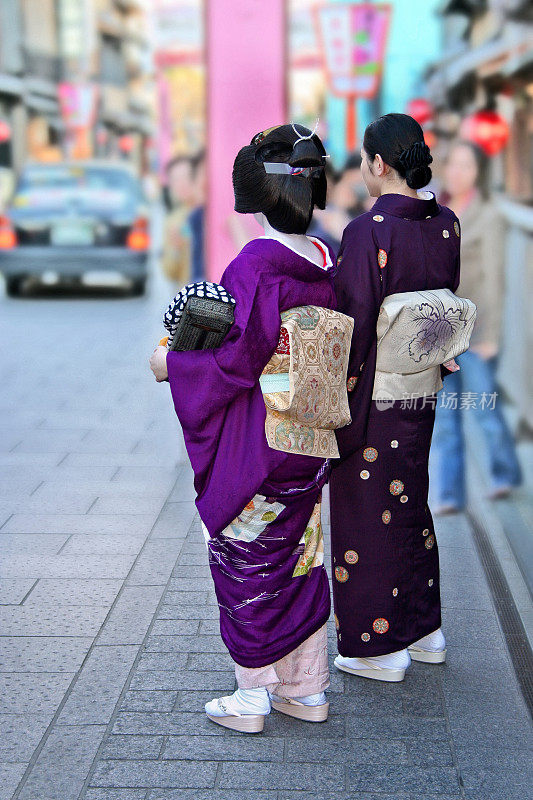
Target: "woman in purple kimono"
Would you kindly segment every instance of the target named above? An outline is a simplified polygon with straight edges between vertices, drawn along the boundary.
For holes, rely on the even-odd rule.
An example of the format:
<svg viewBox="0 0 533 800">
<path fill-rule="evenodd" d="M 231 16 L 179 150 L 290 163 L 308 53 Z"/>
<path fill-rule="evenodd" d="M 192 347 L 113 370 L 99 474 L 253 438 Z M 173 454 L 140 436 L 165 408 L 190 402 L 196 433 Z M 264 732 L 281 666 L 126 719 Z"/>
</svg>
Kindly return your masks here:
<svg viewBox="0 0 533 800">
<path fill-rule="evenodd" d="M 387 114 L 367 126 L 362 149 L 362 173 L 370 195 L 378 198 L 372 210 L 352 221 L 345 230 L 338 258 L 338 271 L 335 283 L 339 310 L 354 317 L 355 323 L 348 374 L 352 423 L 336 433 L 341 457 L 331 476 L 331 511 L 334 601 L 339 655 L 335 661 L 337 668 L 351 674 L 387 681 L 401 681 L 412 659 L 433 663 L 445 661 L 445 641 L 441 629 L 438 550 L 431 513 L 428 507 L 428 458 L 433 426 L 437 391 L 442 387 L 440 365 L 448 361 L 452 372 L 457 367 L 451 358 L 466 348 L 475 313 L 473 305 L 452 295 L 459 283 L 460 228 L 457 218 L 448 208 L 440 206 L 431 192 L 416 192 L 431 180 L 431 156 L 417 121 L 403 114 Z"/>
<path fill-rule="evenodd" d="M 326 626 L 330 608 L 329 586 L 324 564 L 320 509 L 321 490 L 328 477 L 328 456 L 337 453 L 334 433 L 278 420 L 274 412 L 273 441 L 267 441 L 265 399 L 268 393 L 290 388 L 275 382 L 289 375 L 262 375 L 267 365 L 288 358 L 290 344 L 286 330 L 280 334 L 283 313 L 296 308 L 302 332 L 312 332 L 316 325 L 315 312 L 300 307 L 335 309 L 333 251 L 321 241 L 305 235 L 315 206 L 325 207 L 325 150 L 319 138 L 305 127 L 281 125 L 259 133 L 237 155 L 233 171 L 236 212 L 255 213 L 266 234 L 247 243 L 225 271 L 220 282 L 235 300 L 235 322 L 220 349 L 176 353 L 157 348 L 151 362 L 158 381 L 167 376 L 195 475 L 196 503 L 204 527 L 220 613 L 221 635 L 235 662 L 238 689 L 234 694 L 208 702 L 205 709 L 211 721 L 246 732 L 259 732 L 271 708 L 308 721 L 325 721 L 329 709 L 324 692 L 328 685 Z M 332 343 L 331 367 L 334 371 L 344 356 Z M 343 388 L 345 384 L 350 338 L 345 336 Z"/>
</svg>

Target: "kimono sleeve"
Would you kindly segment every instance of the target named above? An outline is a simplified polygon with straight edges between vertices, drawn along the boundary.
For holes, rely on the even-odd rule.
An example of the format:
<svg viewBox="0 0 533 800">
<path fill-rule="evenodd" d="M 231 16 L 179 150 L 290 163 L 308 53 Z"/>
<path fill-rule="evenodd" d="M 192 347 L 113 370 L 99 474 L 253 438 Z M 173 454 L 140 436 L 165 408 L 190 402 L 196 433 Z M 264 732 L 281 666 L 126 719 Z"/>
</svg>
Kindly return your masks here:
<svg viewBox="0 0 533 800">
<path fill-rule="evenodd" d="M 170 350 L 167 355 L 168 376 L 175 409 L 186 434 L 193 438 L 200 434 L 207 421 L 223 414 L 224 410 L 241 394 L 254 389 L 266 364 L 277 346 L 281 322 L 279 310 L 279 285 L 262 274 L 260 261 L 255 255 L 240 253 L 228 267 L 221 280 L 221 284 L 231 293 L 235 300 L 235 320 L 223 344 L 215 350 L 175 352 Z"/>
<path fill-rule="evenodd" d="M 363 215 L 350 223 L 344 232 L 339 253 L 340 264 L 335 281 L 338 310 L 354 318 L 354 326 L 348 372 L 349 384 L 355 382 L 355 388 L 348 394 L 352 421 L 350 425 L 336 431 L 341 459 L 358 450 L 364 443 L 373 387 L 376 361 L 376 328 L 380 307 L 384 296 L 383 281 L 378 261 L 378 249 L 367 216 Z"/>
</svg>

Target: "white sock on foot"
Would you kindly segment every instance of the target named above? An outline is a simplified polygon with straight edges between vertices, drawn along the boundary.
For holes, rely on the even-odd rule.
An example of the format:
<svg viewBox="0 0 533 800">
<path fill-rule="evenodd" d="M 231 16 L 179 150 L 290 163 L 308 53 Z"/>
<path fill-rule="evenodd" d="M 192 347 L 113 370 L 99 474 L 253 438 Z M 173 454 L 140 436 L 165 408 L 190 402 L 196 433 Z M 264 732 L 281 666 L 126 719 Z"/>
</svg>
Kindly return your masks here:
<svg viewBox="0 0 533 800">
<path fill-rule="evenodd" d="M 413 646 L 432 652 L 438 652 L 443 651 L 446 647 L 445 637 L 442 632 L 441 628 L 436 630 L 417 641 L 413 643 Z"/>
</svg>

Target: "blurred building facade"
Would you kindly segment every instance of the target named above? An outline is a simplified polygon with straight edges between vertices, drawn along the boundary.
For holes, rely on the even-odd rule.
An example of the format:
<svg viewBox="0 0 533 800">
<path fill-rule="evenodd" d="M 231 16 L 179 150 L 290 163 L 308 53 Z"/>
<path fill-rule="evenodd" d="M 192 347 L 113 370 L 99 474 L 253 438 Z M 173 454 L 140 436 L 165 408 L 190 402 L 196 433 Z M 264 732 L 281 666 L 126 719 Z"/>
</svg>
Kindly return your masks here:
<svg viewBox="0 0 533 800">
<path fill-rule="evenodd" d="M 443 23 L 444 57 L 430 69 L 428 76 L 429 96 L 436 110 L 435 129 L 444 145 L 460 134 L 462 120 L 473 113 L 488 109 L 496 112 L 508 124 L 509 138 L 507 146 L 492 158 L 492 187 L 500 209 L 508 224 L 506 270 L 506 308 L 503 345 L 500 361 L 500 378 L 514 409 L 517 428 L 533 429 L 533 366 L 530 356 L 533 346 L 533 219 L 533 6 L 529 0 L 445 0 L 440 9 Z"/>
<path fill-rule="evenodd" d="M 145 148 L 152 131 L 151 57 L 145 21 L 146 12 L 143 0 L 3 0 L 0 4 L 0 169 L 16 172 L 29 159 L 52 160 L 64 157 L 87 157 L 105 155 L 127 155 L 142 166 Z"/>
</svg>

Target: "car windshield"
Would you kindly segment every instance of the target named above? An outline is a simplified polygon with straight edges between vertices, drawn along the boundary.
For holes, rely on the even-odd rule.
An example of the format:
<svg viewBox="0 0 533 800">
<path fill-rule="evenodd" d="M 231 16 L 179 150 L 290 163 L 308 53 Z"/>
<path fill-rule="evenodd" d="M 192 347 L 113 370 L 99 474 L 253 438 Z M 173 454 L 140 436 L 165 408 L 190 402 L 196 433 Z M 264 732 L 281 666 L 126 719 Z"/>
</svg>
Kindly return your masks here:
<svg viewBox="0 0 533 800">
<path fill-rule="evenodd" d="M 44 167 L 32 167 L 24 171 L 20 179 L 13 202 L 14 208 L 20 211 L 40 209 L 63 208 L 75 206 L 88 210 L 96 209 L 109 212 L 122 211 L 141 200 L 141 195 L 138 182 L 124 170 L 111 168 L 61 165 L 48 165 Z"/>
</svg>

